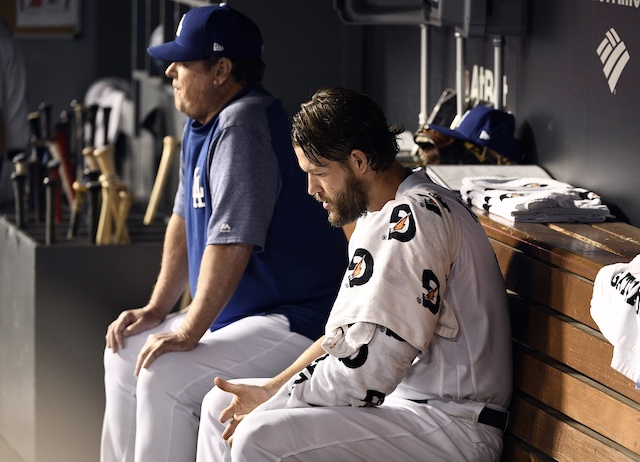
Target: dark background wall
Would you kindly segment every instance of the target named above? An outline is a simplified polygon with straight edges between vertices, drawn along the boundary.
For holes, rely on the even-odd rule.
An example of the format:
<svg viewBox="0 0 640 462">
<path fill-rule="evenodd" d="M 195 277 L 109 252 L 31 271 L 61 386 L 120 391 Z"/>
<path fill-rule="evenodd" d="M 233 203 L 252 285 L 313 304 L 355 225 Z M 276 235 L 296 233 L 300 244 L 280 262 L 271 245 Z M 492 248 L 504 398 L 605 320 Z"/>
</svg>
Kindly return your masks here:
<svg viewBox="0 0 640 462">
<path fill-rule="evenodd" d="M 508 81 L 507 109 L 514 112 L 518 125 L 518 134 L 524 142 L 528 161 L 542 165 L 556 179 L 591 189 L 601 194 L 619 218 L 640 226 L 640 204 L 636 197 L 640 163 L 637 101 L 640 97 L 640 88 L 635 84 L 640 64 L 640 37 L 637 32 L 640 9 L 606 0 L 535 0 L 531 2 L 530 33 L 525 37 L 506 36 L 505 69 Z M 391 123 L 401 123 L 411 132 L 418 128 L 420 60 L 420 32 L 418 26 L 348 25 L 341 22 L 331 0 L 277 0 L 266 2 L 259 0 L 231 0 L 230 4 L 253 17 L 263 29 L 267 67 L 266 86 L 284 100 L 286 107 L 291 113 L 321 85 L 340 84 L 365 91 L 382 104 Z M 17 38 L 27 60 L 30 106 L 35 109 L 40 101 L 53 102 L 55 111 L 66 108 L 72 99 L 82 99 L 91 82 L 106 75 L 130 78 L 131 48 L 131 2 L 124 0 L 83 1 L 82 33 L 73 40 Z M 455 49 L 453 31 L 448 28 L 429 28 L 429 111 L 443 88 L 454 86 Z M 597 50 L 611 28 L 617 32 L 631 57 L 613 92 L 609 88 Z M 466 64 L 470 70 L 475 65 L 492 68 L 491 38 L 469 38 Z"/>
</svg>

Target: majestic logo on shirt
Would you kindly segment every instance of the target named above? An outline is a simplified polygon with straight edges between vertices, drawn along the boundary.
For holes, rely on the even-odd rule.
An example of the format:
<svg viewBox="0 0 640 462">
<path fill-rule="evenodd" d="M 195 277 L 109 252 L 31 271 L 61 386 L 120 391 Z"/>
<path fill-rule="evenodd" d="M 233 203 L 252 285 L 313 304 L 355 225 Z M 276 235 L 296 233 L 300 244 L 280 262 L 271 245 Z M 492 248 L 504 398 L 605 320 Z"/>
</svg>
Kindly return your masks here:
<svg viewBox="0 0 640 462">
<path fill-rule="evenodd" d="M 410 207 L 406 204 L 400 204 L 393 209 L 390 219 L 392 226 L 389 230 L 388 238 L 398 240 L 402 242 L 408 242 L 416 235 L 416 226 L 414 217 Z"/>
<path fill-rule="evenodd" d="M 205 208 L 204 195 L 204 189 L 201 184 L 200 166 L 194 169 L 194 175 L 192 191 L 192 198 L 193 208 Z"/>
<path fill-rule="evenodd" d="M 358 248 L 354 253 L 354 255 L 349 264 L 348 269 L 352 273 L 348 275 L 348 281 L 349 287 L 364 285 L 370 280 L 373 273 L 374 260 L 371 254 L 366 249 Z"/>
<path fill-rule="evenodd" d="M 430 270 L 424 270 L 422 277 L 423 287 L 427 292 L 422 294 L 422 305 L 430 310 L 434 315 L 438 313 L 441 301 L 440 292 L 440 284 L 438 279 L 434 272 Z"/>
</svg>

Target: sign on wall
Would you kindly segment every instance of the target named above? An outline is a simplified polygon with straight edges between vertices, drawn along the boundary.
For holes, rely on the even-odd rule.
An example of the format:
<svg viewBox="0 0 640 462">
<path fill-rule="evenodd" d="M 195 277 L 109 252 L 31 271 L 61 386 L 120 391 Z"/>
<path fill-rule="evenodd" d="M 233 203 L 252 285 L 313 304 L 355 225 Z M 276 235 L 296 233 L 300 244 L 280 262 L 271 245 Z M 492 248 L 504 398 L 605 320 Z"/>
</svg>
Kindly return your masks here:
<svg viewBox="0 0 640 462">
<path fill-rule="evenodd" d="M 15 5 L 15 26 L 16 34 L 53 35 L 72 36 L 78 33 L 81 25 L 80 0 L 16 0 Z"/>
</svg>

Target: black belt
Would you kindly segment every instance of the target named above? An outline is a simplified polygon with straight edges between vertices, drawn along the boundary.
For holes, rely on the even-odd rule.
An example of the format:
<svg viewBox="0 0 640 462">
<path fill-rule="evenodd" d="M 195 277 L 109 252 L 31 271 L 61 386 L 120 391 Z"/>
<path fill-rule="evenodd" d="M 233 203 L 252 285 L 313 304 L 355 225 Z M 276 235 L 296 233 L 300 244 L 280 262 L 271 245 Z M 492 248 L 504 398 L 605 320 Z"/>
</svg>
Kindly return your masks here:
<svg viewBox="0 0 640 462">
<path fill-rule="evenodd" d="M 503 432 L 505 432 L 507 427 L 508 421 L 509 413 L 505 411 L 497 410 L 486 407 L 483 408 L 478 417 L 478 423 L 486 425 L 492 426 L 499 429 Z M 429 400 L 409 400 L 414 402 L 423 404 L 427 404 Z"/>
<path fill-rule="evenodd" d="M 509 413 L 504 411 L 497 410 L 486 407 L 479 413 L 478 422 L 483 424 L 492 426 L 499 429 L 504 432 L 506 430 L 508 421 Z"/>
</svg>

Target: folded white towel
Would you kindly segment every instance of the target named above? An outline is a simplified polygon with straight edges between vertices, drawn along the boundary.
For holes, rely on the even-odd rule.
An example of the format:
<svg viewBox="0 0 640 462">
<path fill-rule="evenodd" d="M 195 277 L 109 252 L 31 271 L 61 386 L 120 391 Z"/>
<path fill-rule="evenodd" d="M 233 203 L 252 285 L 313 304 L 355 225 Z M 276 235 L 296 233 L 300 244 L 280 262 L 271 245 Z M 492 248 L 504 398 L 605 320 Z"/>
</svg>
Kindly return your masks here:
<svg viewBox="0 0 640 462">
<path fill-rule="evenodd" d="M 603 204 L 599 195 L 583 188 L 579 188 L 549 178 L 495 177 L 466 177 L 462 179 L 460 191 L 463 199 L 473 206 L 483 209 L 512 221 L 537 222 L 541 223 L 550 222 L 601 222 L 612 216 L 607 206 Z"/>
</svg>

